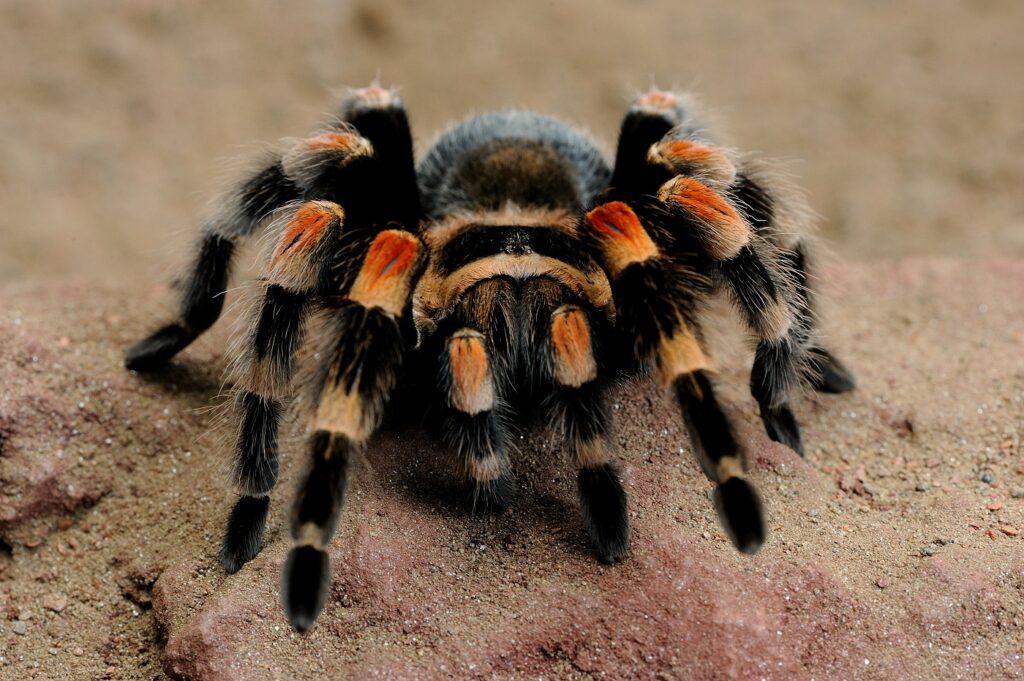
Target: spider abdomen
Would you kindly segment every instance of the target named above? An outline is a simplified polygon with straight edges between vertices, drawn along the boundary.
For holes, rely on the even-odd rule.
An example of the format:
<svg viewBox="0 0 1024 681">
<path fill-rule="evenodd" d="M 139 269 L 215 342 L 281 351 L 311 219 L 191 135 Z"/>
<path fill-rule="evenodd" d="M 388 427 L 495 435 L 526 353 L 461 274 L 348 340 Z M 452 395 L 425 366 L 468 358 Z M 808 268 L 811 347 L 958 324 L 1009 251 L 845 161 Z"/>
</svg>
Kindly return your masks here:
<svg viewBox="0 0 1024 681">
<path fill-rule="evenodd" d="M 575 212 L 590 204 L 598 193 L 607 187 L 611 172 L 606 161 L 592 141 L 577 129 L 560 120 L 531 112 L 511 111 L 485 114 L 467 119 L 442 134 L 429 149 L 419 165 L 418 174 L 425 214 L 434 219 L 461 212 L 501 210 L 509 205 L 527 208 L 560 209 Z"/>
</svg>

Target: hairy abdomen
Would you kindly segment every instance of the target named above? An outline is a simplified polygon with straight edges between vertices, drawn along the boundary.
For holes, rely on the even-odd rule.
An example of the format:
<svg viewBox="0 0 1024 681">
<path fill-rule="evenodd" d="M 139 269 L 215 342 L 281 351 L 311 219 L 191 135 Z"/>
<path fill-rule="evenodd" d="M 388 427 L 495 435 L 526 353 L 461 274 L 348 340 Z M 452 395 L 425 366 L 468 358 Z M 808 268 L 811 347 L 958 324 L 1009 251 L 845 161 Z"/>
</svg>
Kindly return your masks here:
<svg viewBox="0 0 1024 681">
<path fill-rule="evenodd" d="M 466 120 L 441 135 L 421 161 L 418 172 L 426 216 L 435 220 L 454 213 L 500 210 L 511 204 L 523 208 L 563 209 L 572 212 L 580 211 L 591 203 L 595 195 L 607 186 L 611 169 L 589 138 L 562 121 L 528 112 L 503 112 L 480 115 Z"/>
</svg>

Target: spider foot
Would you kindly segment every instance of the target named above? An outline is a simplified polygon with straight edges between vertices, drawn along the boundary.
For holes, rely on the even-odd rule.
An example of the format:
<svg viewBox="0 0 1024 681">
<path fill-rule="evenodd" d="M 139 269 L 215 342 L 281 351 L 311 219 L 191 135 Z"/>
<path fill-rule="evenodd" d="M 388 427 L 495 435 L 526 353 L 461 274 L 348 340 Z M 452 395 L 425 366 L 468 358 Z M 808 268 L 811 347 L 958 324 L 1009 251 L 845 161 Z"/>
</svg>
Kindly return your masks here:
<svg viewBox="0 0 1024 681">
<path fill-rule="evenodd" d="M 175 355 L 191 343 L 196 338 L 196 334 L 178 323 L 170 323 L 154 332 L 144 339 L 137 342 L 126 351 L 125 366 L 130 370 L 143 372 L 156 370 L 164 366 Z"/>
<path fill-rule="evenodd" d="M 814 347 L 808 351 L 808 373 L 811 386 L 818 392 L 838 394 L 852 391 L 856 386 L 856 380 L 852 372 L 837 358 L 826 349 Z"/>
<path fill-rule="evenodd" d="M 228 574 L 234 574 L 247 562 L 253 559 L 261 551 L 263 534 L 270 501 L 269 497 L 256 497 L 242 496 L 233 508 L 229 517 L 221 550 L 221 562 Z"/>
<path fill-rule="evenodd" d="M 301 633 L 309 629 L 315 621 L 326 602 L 331 573 L 329 557 L 326 552 L 309 545 L 294 547 L 289 553 L 282 568 L 282 578 L 281 593 L 283 608 L 292 627 Z"/>
<path fill-rule="evenodd" d="M 688 118 L 688 113 L 685 98 L 677 93 L 653 88 L 635 99 L 630 109 L 631 114 L 633 112 L 659 116 L 669 121 L 674 125 L 678 125 Z"/>
<path fill-rule="evenodd" d="M 471 510 L 473 514 L 502 514 L 509 506 L 515 491 L 515 484 L 510 475 L 504 473 L 495 479 L 486 481 L 480 480 L 474 481 L 471 493 Z"/>
<path fill-rule="evenodd" d="M 626 495 L 615 467 L 609 464 L 581 468 L 578 473 L 578 489 L 587 530 L 598 557 L 603 563 L 615 563 L 621 561 L 628 551 L 629 539 L 629 528 Z"/>
<path fill-rule="evenodd" d="M 760 501 L 753 487 L 742 478 L 732 477 L 716 487 L 714 495 L 715 504 L 722 524 L 736 548 L 742 552 L 750 554 L 757 552 L 765 540 L 766 535 Z"/>
<path fill-rule="evenodd" d="M 801 456 L 805 456 L 799 424 L 791 408 L 787 403 L 777 407 L 762 407 L 761 416 L 767 433 L 772 440 L 788 446 Z"/>
</svg>

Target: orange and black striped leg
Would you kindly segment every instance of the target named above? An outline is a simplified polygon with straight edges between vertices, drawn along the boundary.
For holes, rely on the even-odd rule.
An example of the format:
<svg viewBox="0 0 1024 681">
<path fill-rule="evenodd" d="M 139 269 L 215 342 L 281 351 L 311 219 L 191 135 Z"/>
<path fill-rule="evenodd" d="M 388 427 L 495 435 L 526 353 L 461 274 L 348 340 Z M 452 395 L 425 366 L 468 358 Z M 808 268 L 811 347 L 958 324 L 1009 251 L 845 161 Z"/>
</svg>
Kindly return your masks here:
<svg viewBox="0 0 1024 681">
<path fill-rule="evenodd" d="M 720 272 L 726 281 L 746 323 L 759 339 L 751 375 L 751 391 L 758 403 L 762 420 L 770 438 L 788 446 L 802 456 L 804 452 L 799 424 L 791 407 L 790 396 L 800 382 L 805 360 L 801 325 L 803 321 L 796 312 L 798 295 L 791 283 L 786 281 L 772 266 L 777 261 L 775 254 L 759 255 L 758 247 L 770 248 L 767 242 L 758 240 L 745 247 L 736 258 L 719 263 Z"/>
<path fill-rule="evenodd" d="M 275 160 L 250 177 L 224 199 L 220 212 L 204 229 L 192 264 L 183 283 L 178 318 L 155 331 L 151 335 L 131 346 L 126 353 L 126 368 L 138 371 L 151 371 L 159 368 L 190 344 L 216 321 L 222 310 L 236 244 L 247 239 L 265 216 L 273 210 L 298 197 L 300 191 L 285 174 L 279 161 Z"/>
<path fill-rule="evenodd" d="M 290 388 L 295 353 L 301 340 L 304 322 L 312 308 L 315 294 L 325 289 L 342 228 L 343 212 L 340 206 L 326 202 L 309 202 L 297 208 L 283 230 L 269 266 L 263 298 L 245 343 L 245 352 L 238 367 L 237 381 L 240 388 L 236 401 L 237 426 L 233 478 L 240 496 L 228 519 L 221 551 L 221 559 L 227 573 L 234 573 L 259 553 L 269 504 L 269 495 L 277 481 L 279 469 L 278 450 L 278 429 Z"/>
<path fill-rule="evenodd" d="M 604 385 L 599 379 L 590 324 L 584 310 L 572 305 L 564 305 L 552 313 L 550 332 L 549 359 L 554 387 L 545 404 L 550 419 L 556 424 L 578 470 L 577 479 L 580 502 L 589 537 L 600 560 L 610 564 L 625 558 L 629 544 L 629 528 L 627 498 L 615 461 L 616 446 L 612 437 L 612 425 Z"/>
<path fill-rule="evenodd" d="M 339 340 L 326 362 L 318 382 L 317 405 L 312 422 L 310 444 L 312 461 L 295 503 L 292 530 L 294 545 L 282 569 L 282 603 L 289 622 L 300 632 L 312 626 L 327 598 L 330 569 L 326 548 L 334 532 L 343 499 L 347 463 L 354 448 L 361 446 L 378 427 L 408 347 L 399 322 L 409 303 L 413 283 L 420 270 L 423 248 L 416 236 L 400 230 L 380 231 L 370 246 L 345 301 L 332 313 L 330 335 Z"/>
<path fill-rule="evenodd" d="M 331 576 L 330 562 L 325 549 L 333 536 L 344 500 L 349 464 L 354 451 L 354 444 L 346 434 L 317 429 L 309 438 L 308 445 L 311 463 L 295 501 L 291 530 L 295 545 L 287 556 L 282 568 L 282 602 L 290 624 L 301 633 L 311 627 L 325 603 L 329 588 Z"/>
<path fill-rule="evenodd" d="M 446 441 L 460 455 L 472 486 L 472 511 L 503 512 L 510 502 L 514 487 L 508 468 L 507 449 L 509 436 L 501 415 L 501 406 L 492 365 L 483 334 L 469 328 L 463 328 L 449 337 L 441 359 L 441 383 L 446 389 L 447 405 L 444 429 Z"/>
<path fill-rule="evenodd" d="M 755 553 L 765 541 L 765 524 L 760 501 L 754 488 L 744 479 L 740 445 L 736 439 L 732 425 L 716 400 L 711 381 L 705 371 L 698 369 L 678 376 L 671 381 L 692 443 L 705 474 L 716 483 L 715 500 L 721 523 L 738 549 L 746 553 Z"/>
<path fill-rule="evenodd" d="M 751 373 L 751 393 L 758 403 L 761 417 L 767 433 L 772 440 L 788 446 L 801 456 L 805 454 L 800 428 L 790 401 L 790 392 L 799 381 L 795 356 L 799 351 L 788 337 L 772 341 L 762 341 L 758 343 Z"/>
<path fill-rule="evenodd" d="M 379 194 L 387 192 L 387 184 L 382 165 L 374 158 L 374 150 L 369 141 L 350 130 L 332 130 L 298 141 L 231 192 L 222 202 L 219 212 L 206 227 L 196 256 L 185 283 L 179 317 L 128 349 L 125 364 L 130 369 L 143 371 L 157 369 L 192 342 L 215 322 L 221 312 L 235 248 L 252 236 L 268 214 L 290 202 L 302 199 L 329 199 L 345 205 L 352 221 L 360 223 L 369 217 L 392 219 L 389 215 L 373 214 L 375 207 L 394 205 L 401 202 L 397 196 L 390 201 L 381 201 Z"/>
</svg>

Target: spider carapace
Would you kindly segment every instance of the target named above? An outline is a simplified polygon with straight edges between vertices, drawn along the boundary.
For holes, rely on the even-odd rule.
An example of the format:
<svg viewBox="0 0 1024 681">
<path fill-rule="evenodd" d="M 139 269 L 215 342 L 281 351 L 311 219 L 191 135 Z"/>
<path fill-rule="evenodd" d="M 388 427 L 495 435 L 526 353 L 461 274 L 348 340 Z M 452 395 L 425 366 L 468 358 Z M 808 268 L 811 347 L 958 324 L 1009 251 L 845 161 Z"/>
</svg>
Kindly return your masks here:
<svg viewBox="0 0 1024 681">
<path fill-rule="evenodd" d="M 723 525 L 739 551 L 755 552 L 766 538 L 760 500 L 744 476 L 743 447 L 716 399 L 702 327 L 704 303 L 717 289 L 727 290 L 757 344 L 750 386 L 769 436 L 803 453 L 790 393 L 803 382 L 825 392 L 851 390 L 854 378 L 818 341 L 807 270 L 807 225 L 812 215 L 795 192 L 757 161 L 717 146 L 700 127 L 682 93 L 651 91 L 634 100 L 623 120 L 613 167 L 585 134 L 559 120 L 523 111 L 478 115 L 448 129 L 426 152 L 417 168 L 407 115 L 396 92 L 373 86 L 350 94 L 336 122 L 313 136 L 288 143 L 226 194 L 203 229 L 193 264 L 184 281 L 179 317 L 128 350 L 127 367 L 141 371 L 160 367 L 213 324 L 221 312 L 233 254 L 241 242 L 267 231 L 274 243 L 264 267 L 262 299 L 237 359 L 237 430 L 233 475 L 239 498 L 228 518 L 221 554 L 226 571 L 235 572 L 260 551 L 271 495 L 278 476 L 278 428 L 285 406 L 300 389 L 313 391 L 306 442 L 308 466 L 294 503 L 291 550 L 282 570 L 282 604 L 294 628 L 310 628 L 325 603 L 331 574 L 326 550 L 339 516 L 351 457 L 378 427 L 392 397 L 414 373 L 435 389 L 444 440 L 463 462 L 475 510 L 502 510 L 510 501 L 509 429 L 521 420 L 524 402 L 558 433 L 577 475 L 582 512 L 597 558 L 610 563 L 625 558 L 629 540 L 627 500 L 617 469 L 607 390 L 621 376 L 651 376 L 676 400 L 703 470 L 715 484 L 715 501 Z M 313 312 L 328 320 L 315 331 L 331 350 L 317 354 L 319 367 L 308 381 L 293 379 L 295 356 Z"/>
</svg>

